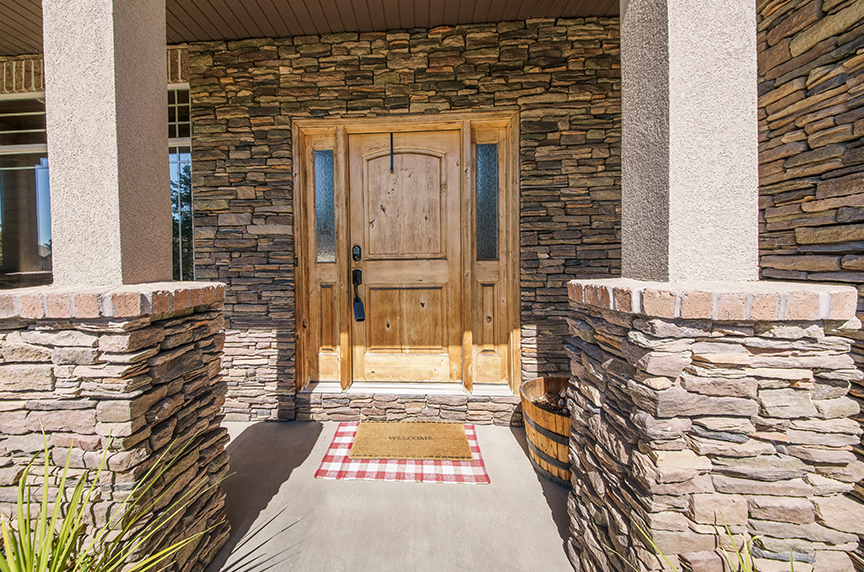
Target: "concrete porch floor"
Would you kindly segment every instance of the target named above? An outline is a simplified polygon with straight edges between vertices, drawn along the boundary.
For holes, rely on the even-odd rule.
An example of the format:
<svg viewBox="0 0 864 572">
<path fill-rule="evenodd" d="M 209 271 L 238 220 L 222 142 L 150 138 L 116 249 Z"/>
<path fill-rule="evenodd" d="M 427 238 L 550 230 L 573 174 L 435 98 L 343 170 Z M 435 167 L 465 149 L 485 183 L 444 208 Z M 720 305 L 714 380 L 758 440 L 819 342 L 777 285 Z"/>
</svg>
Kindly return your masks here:
<svg viewBox="0 0 864 572">
<path fill-rule="evenodd" d="M 479 445 L 491 480 L 491 485 L 464 485 L 322 480 L 313 477 L 335 432 L 337 423 L 297 422 L 262 422 L 258 423 L 226 423 L 232 439 L 229 446 L 231 474 L 223 484 L 232 536 L 206 572 L 242 572 L 283 571 L 324 572 L 521 571 L 572 572 L 565 550 L 568 524 L 566 490 L 537 476 L 528 460 L 524 429 L 477 425 Z"/>
</svg>

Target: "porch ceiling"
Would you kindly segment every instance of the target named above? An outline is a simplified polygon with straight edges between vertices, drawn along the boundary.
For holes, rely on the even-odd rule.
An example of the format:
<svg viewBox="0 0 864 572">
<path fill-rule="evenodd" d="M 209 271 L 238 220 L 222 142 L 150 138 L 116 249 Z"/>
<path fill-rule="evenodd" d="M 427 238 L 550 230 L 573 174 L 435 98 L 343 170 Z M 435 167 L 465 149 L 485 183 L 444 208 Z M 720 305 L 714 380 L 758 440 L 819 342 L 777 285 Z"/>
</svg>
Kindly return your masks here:
<svg viewBox="0 0 864 572">
<path fill-rule="evenodd" d="M 167 44 L 199 41 L 291 36 L 358 31 L 383 31 L 396 29 L 429 28 L 436 26 L 543 18 L 602 16 L 618 16 L 619 0 L 166 0 Z M 42 53 L 42 19 L 41 0 L 0 0 L 0 56 Z"/>
</svg>

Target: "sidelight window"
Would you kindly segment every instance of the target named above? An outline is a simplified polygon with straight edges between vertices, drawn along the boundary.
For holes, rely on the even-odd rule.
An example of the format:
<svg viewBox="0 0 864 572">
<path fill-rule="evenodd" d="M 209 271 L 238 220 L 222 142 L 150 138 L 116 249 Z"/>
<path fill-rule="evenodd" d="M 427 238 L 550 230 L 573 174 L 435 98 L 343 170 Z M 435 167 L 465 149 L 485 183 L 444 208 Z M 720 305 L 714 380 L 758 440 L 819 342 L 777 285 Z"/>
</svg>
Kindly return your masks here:
<svg viewBox="0 0 864 572">
<path fill-rule="evenodd" d="M 170 85 L 168 93 L 169 166 L 172 209 L 172 223 L 173 277 L 176 280 L 194 281 L 193 222 L 191 178 L 191 123 L 190 114 L 191 108 L 188 88 Z"/>
<path fill-rule="evenodd" d="M 496 142 L 487 144 L 478 144 L 476 149 L 477 159 L 476 201 L 477 253 L 477 261 L 491 261 L 498 260 L 498 147 Z"/>
<path fill-rule="evenodd" d="M 336 262 L 335 233 L 334 165 L 333 150 L 314 150 L 315 207 L 316 231 L 315 235 L 317 254 L 317 262 Z"/>
</svg>

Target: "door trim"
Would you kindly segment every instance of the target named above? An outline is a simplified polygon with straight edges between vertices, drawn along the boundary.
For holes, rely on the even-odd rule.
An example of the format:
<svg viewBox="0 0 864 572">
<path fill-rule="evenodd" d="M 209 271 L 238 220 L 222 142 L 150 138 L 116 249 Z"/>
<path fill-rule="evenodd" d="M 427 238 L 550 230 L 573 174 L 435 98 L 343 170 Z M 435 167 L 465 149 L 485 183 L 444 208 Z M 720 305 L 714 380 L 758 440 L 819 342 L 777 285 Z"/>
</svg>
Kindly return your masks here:
<svg viewBox="0 0 864 572">
<path fill-rule="evenodd" d="M 461 245 L 462 291 L 462 373 L 464 390 L 472 392 L 475 377 L 474 314 L 475 274 L 479 272 L 475 257 L 475 218 L 476 145 L 497 137 L 499 162 L 499 285 L 498 300 L 502 313 L 499 326 L 507 363 L 507 383 L 515 396 L 521 379 L 520 276 L 519 114 L 515 109 L 415 116 L 321 119 L 293 119 L 292 125 L 294 241 L 297 264 L 295 271 L 295 331 L 296 335 L 295 380 L 297 390 L 303 390 L 311 380 L 310 364 L 319 346 L 314 345 L 312 326 L 315 321 L 312 307 L 314 266 L 316 262 L 314 204 L 309 204 L 309 150 L 328 142 L 334 153 L 334 178 L 336 239 L 335 290 L 339 329 L 339 382 L 344 392 L 351 387 L 351 304 L 347 303 L 349 291 L 348 175 L 348 134 L 454 130 L 460 131 L 462 158 L 462 190 L 461 207 L 463 219 L 472 223 L 462 225 Z"/>
</svg>

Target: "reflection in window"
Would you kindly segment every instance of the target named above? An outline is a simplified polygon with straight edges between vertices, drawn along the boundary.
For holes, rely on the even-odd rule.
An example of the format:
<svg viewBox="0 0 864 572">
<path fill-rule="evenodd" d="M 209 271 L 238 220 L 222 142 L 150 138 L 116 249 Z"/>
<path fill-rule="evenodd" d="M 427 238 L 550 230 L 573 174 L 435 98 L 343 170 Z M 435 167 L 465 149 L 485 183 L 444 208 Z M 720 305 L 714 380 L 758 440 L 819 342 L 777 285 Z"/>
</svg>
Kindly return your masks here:
<svg viewBox="0 0 864 572">
<path fill-rule="evenodd" d="M 476 201 L 477 215 L 477 260 L 483 261 L 498 260 L 498 161 L 497 144 L 477 144 L 477 179 L 476 183 L 477 193 Z"/>
<path fill-rule="evenodd" d="M 52 280 L 52 245 L 46 129 L 44 100 L 33 98 L 0 100 L 0 289 L 49 284 Z M 188 89 L 173 89 L 168 92 L 170 189 L 172 202 L 174 279 L 194 280 L 192 231 L 190 119 L 190 99 Z"/>
<path fill-rule="evenodd" d="M 173 231 L 172 245 L 173 249 L 173 279 L 178 280 L 194 281 L 192 201 L 191 182 L 191 151 L 190 147 L 169 147 L 170 184 L 171 188 Z"/>
<path fill-rule="evenodd" d="M 23 287 L 50 283 L 52 279 L 52 247 L 50 217 L 50 192 L 49 187 L 44 102 L 38 99 L 13 99 L 0 101 L 0 288 Z"/>
<path fill-rule="evenodd" d="M 314 159 L 315 201 L 316 227 L 317 262 L 335 262 L 335 240 L 334 173 L 333 150 L 314 150 Z"/>
</svg>

